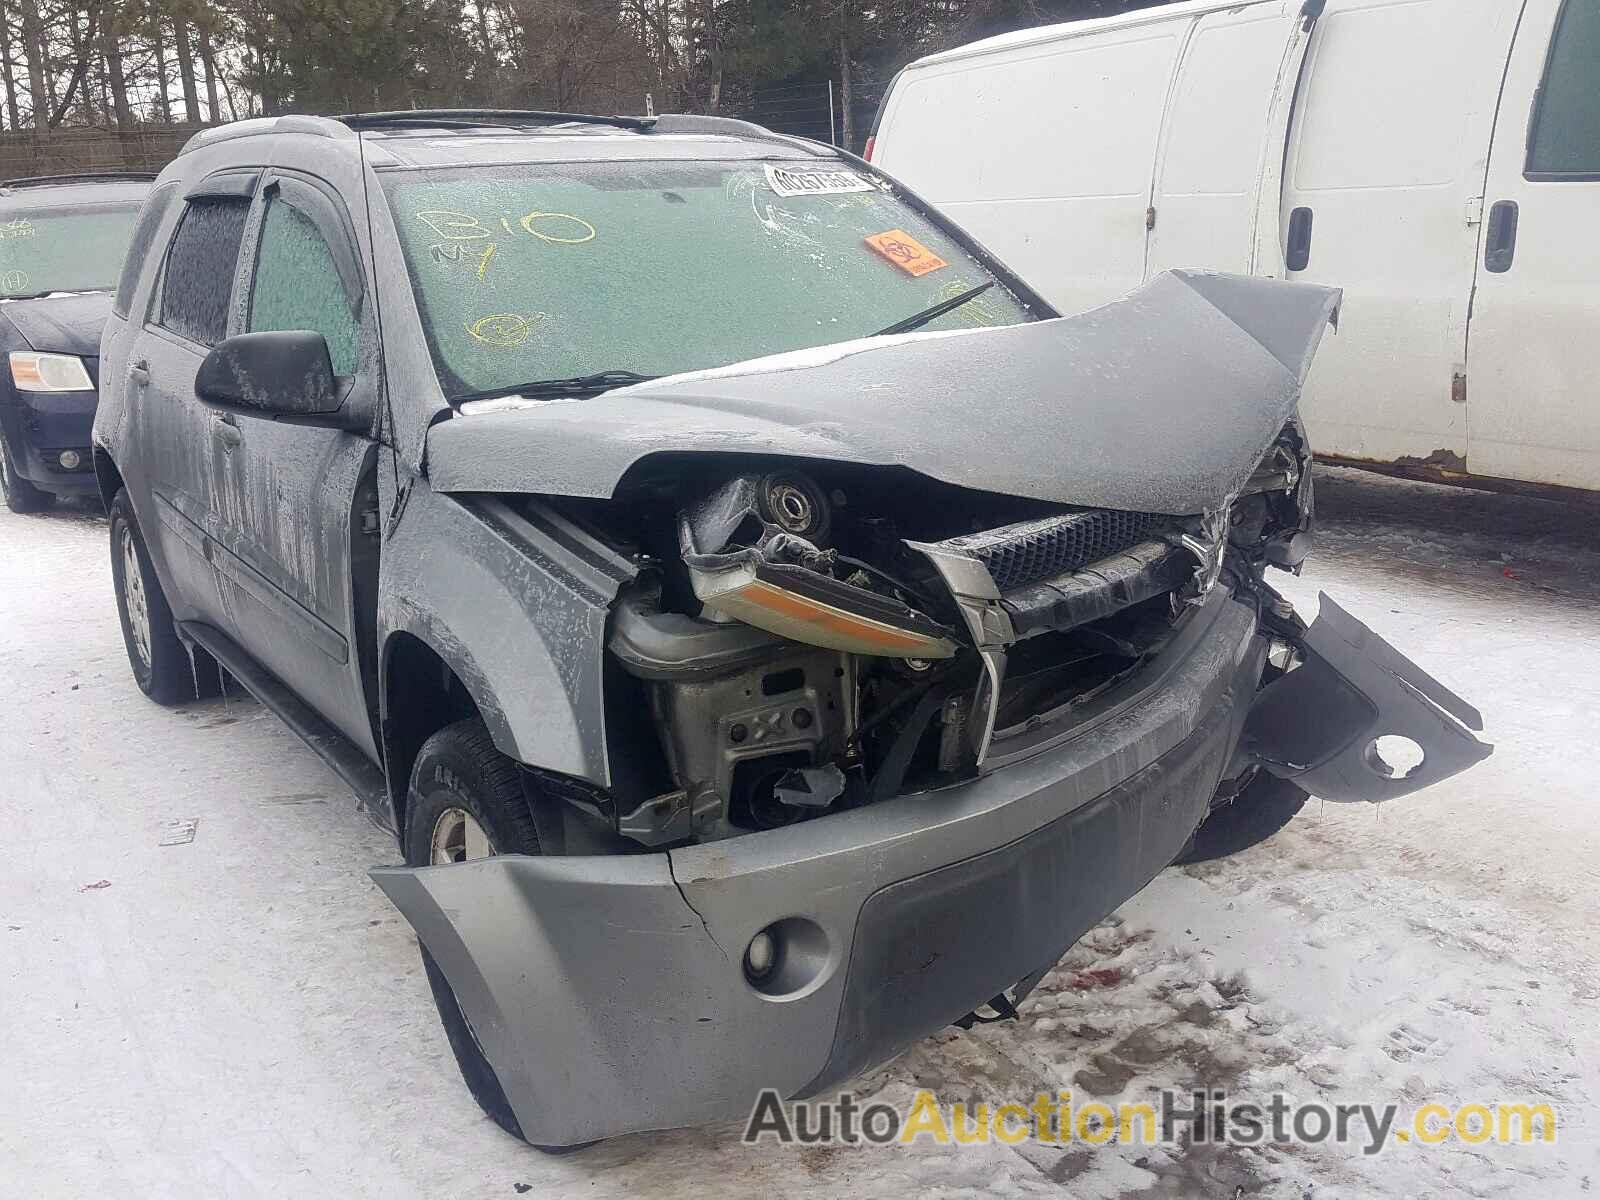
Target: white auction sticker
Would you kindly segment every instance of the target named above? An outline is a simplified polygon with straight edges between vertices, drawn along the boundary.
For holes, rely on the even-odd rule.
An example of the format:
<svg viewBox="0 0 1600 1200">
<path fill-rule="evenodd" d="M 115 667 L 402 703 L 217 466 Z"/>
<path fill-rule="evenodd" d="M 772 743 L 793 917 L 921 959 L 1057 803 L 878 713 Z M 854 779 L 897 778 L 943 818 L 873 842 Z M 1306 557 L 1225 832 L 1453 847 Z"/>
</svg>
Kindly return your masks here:
<svg viewBox="0 0 1600 1200">
<path fill-rule="evenodd" d="M 765 172 L 767 181 L 772 190 L 781 196 L 838 194 L 878 190 L 876 183 L 853 171 L 840 169 L 828 170 L 791 170 L 765 164 Z"/>
</svg>

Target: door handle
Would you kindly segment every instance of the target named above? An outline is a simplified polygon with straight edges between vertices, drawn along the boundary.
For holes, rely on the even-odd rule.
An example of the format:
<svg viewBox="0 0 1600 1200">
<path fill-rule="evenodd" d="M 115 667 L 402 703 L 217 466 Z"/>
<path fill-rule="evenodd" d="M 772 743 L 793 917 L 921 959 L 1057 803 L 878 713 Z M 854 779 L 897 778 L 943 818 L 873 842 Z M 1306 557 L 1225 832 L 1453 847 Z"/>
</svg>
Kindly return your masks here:
<svg viewBox="0 0 1600 1200">
<path fill-rule="evenodd" d="M 1485 268 L 1489 273 L 1504 273 L 1510 270 L 1514 262 L 1519 216 L 1519 205 L 1514 201 L 1501 201 L 1494 204 L 1491 209 L 1486 231 Z"/>
<path fill-rule="evenodd" d="M 1288 271 L 1301 271 L 1306 269 L 1309 263 L 1313 230 L 1313 210 L 1308 207 L 1297 207 L 1291 214 L 1286 242 L 1285 264 Z"/>
<path fill-rule="evenodd" d="M 212 427 L 213 435 L 222 445 L 225 451 L 231 452 L 242 442 L 242 435 L 237 425 L 236 418 L 229 414 L 222 414 L 213 417 Z"/>
<path fill-rule="evenodd" d="M 130 381 L 141 388 L 147 385 L 149 380 L 148 360 L 139 360 L 129 365 L 128 376 Z"/>
</svg>

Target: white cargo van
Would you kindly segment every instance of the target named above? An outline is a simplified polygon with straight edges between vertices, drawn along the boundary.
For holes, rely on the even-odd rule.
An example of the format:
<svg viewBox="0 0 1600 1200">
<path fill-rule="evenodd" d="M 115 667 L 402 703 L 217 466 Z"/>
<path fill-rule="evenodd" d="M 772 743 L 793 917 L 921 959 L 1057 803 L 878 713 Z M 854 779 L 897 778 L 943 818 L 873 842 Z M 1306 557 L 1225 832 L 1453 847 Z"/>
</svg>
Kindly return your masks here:
<svg viewBox="0 0 1600 1200">
<path fill-rule="evenodd" d="M 1129 14 L 1008 34 L 916 61 L 898 76 L 881 108 L 867 155 L 968 229 L 1067 314 L 1111 300 L 1165 267 L 1197 267 L 1331 283 L 1346 289 L 1341 334 L 1324 345 L 1306 396 L 1305 415 L 1319 453 L 1434 477 L 1600 489 L 1600 0 L 1193 0 Z"/>
</svg>

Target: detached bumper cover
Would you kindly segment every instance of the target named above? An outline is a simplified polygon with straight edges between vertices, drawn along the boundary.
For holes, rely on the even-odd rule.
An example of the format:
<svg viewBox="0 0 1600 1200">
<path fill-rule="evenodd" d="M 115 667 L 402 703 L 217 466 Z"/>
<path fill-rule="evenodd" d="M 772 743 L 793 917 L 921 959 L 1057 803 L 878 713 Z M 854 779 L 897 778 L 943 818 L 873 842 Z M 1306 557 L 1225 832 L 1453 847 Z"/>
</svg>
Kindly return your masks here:
<svg viewBox="0 0 1600 1200">
<path fill-rule="evenodd" d="M 1321 799 L 1342 802 L 1378 802 L 1397 798 L 1448 778 L 1486 758 L 1494 749 L 1472 735 L 1483 728 L 1481 714 L 1323 594 L 1316 621 L 1297 638 L 1306 663 L 1263 688 L 1252 707 L 1243 745 L 1272 773 L 1291 779 Z M 1376 754 L 1375 742 L 1386 735 L 1404 737 L 1420 748 L 1424 758 L 1409 774 L 1395 776 Z"/>
<path fill-rule="evenodd" d="M 569 1145 L 617 1134 L 743 1118 L 763 1087 L 794 1098 L 836 1085 L 1050 966 L 1081 934 L 1136 892 L 1173 859 L 1204 814 L 1224 772 L 1263 759 L 1343 798 L 1373 798 L 1375 769 L 1350 762 L 1377 730 L 1412 735 L 1430 756 L 1421 782 L 1431 782 L 1487 754 L 1451 714 L 1471 710 L 1328 601 L 1316 626 L 1297 631 L 1309 663 L 1257 693 L 1267 647 L 1253 608 L 1216 591 L 1139 693 L 1084 720 L 1064 739 L 957 788 L 906 796 L 779 830 L 660 853 L 620 857 L 499 857 L 444 867 L 376 869 L 371 875 L 417 931 L 452 986 L 528 1140 L 547 1146 Z M 822 934 L 807 947 L 805 969 L 783 994 L 764 994 L 747 983 L 741 963 L 752 936 L 775 922 L 797 917 Z M 1319 722 L 1327 694 L 1341 697 L 1340 720 Z M 1423 783 L 1380 780 L 1393 795 Z M 1280 708 L 1314 718 L 1277 721 Z M 1320 756 L 1314 765 L 1290 757 L 1303 750 Z"/>
</svg>

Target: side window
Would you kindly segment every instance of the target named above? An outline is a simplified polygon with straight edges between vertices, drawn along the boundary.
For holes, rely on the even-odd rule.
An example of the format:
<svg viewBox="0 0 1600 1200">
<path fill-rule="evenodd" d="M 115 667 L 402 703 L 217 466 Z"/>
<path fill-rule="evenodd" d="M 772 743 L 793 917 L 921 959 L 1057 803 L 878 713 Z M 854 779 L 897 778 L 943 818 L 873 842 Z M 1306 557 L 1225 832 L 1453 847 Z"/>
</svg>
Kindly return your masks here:
<svg viewBox="0 0 1600 1200">
<path fill-rule="evenodd" d="M 190 201 L 169 249 L 162 287 L 158 324 L 204 346 L 213 346 L 225 336 L 232 285 L 249 207 L 248 198 L 206 197 Z"/>
<path fill-rule="evenodd" d="M 258 249 L 247 327 L 249 331 L 308 330 L 321 333 L 327 341 L 334 373 L 342 376 L 355 374 L 359 333 L 358 315 L 351 308 L 332 253 L 315 224 L 298 209 L 275 194 L 269 200 Z"/>
<path fill-rule="evenodd" d="M 1596 64 L 1600 64 L 1600 0 L 1567 0 L 1555 31 L 1530 139 L 1526 172 L 1530 177 L 1551 179 L 1600 177 L 1600 84 L 1596 78 Z"/>
<path fill-rule="evenodd" d="M 112 307 L 117 316 L 126 318 L 145 262 L 158 229 L 178 195 L 177 183 L 169 183 L 151 192 L 142 206 L 127 252 Z"/>
</svg>

